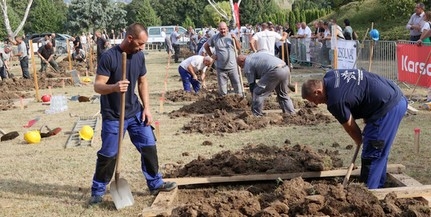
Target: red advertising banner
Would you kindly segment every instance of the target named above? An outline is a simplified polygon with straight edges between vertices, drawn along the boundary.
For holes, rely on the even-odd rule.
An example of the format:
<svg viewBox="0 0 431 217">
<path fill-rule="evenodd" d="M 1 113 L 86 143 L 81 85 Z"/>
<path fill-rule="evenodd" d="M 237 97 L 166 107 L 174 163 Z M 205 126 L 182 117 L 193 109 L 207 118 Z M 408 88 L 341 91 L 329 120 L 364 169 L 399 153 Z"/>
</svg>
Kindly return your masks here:
<svg viewBox="0 0 431 217">
<path fill-rule="evenodd" d="M 418 46 L 415 44 L 407 44 L 397 43 L 397 56 L 398 76 L 398 80 L 406 83 L 421 86 L 426 88 L 431 87 L 431 58 L 428 58 L 431 51 L 431 46 Z"/>
</svg>

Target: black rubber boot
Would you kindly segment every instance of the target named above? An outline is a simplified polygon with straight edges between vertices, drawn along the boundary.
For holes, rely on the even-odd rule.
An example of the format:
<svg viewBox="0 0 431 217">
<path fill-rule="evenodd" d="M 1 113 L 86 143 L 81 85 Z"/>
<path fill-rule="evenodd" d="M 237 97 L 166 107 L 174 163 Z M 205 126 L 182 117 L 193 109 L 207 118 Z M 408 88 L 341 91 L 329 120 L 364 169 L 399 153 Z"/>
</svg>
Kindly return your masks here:
<svg viewBox="0 0 431 217">
<path fill-rule="evenodd" d="M 158 160 L 157 149 L 155 145 L 153 146 L 145 146 L 141 148 L 141 162 L 142 170 L 146 172 L 150 175 L 153 176 L 157 174 L 159 169 L 158 166 Z"/>
<path fill-rule="evenodd" d="M 102 182 L 109 183 L 112 178 L 115 168 L 116 160 L 116 156 L 114 157 L 106 157 L 100 154 L 98 154 L 97 164 L 96 165 L 95 180 Z"/>
<path fill-rule="evenodd" d="M 372 161 L 371 159 L 366 159 L 362 158 L 361 161 L 361 168 L 360 181 L 366 184 L 367 183 L 370 171 L 370 169 Z"/>
</svg>

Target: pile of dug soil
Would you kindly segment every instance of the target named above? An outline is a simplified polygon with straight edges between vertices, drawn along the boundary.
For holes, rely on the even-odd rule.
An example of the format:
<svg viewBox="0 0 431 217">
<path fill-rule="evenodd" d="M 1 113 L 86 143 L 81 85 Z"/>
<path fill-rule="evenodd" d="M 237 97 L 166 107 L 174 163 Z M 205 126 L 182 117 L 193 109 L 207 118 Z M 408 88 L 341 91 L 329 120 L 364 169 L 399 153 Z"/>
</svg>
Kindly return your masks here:
<svg viewBox="0 0 431 217">
<path fill-rule="evenodd" d="M 238 151 L 234 152 L 229 150 L 218 153 L 209 159 L 200 156 L 196 159 L 185 165 L 166 165 L 165 171 L 165 177 L 176 178 L 174 177 L 201 176 L 208 176 L 213 175 L 226 176 L 238 174 L 273 173 L 288 173 L 310 171 L 322 171 L 342 167 L 342 162 L 338 155 L 337 151 L 332 152 L 328 150 L 324 151 L 319 149 L 318 153 L 308 146 L 298 144 L 293 146 L 286 145 L 280 146 L 267 146 L 263 144 L 256 145 L 250 144 Z"/>
<path fill-rule="evenodd" d="M 8 110 L 17 107 L 13 105 L 15 101 L 21 98 L 25 98 L 32 97 L 29 91 L 33 91 L 35 87 L 34 83 L 34 79 L 24 79 L 20 77 L 13 77 L 15 78 L 5 79 L 0 81 L 0 110 Z M 61 88 L 63 84 L 62 80 L 54 78 L 58 78 L 71 77 L 71 73 L 67 70 L 69 66 L 67 59 L 65 59 L 58 63 L 60 69 L 58 73 L 54 72 L 51 68 L 48 67 L 47 71 L 42 73 L 38 72 L 38 89 L 48 89 L 48 87 L 57 88 Z M 77 70 L 81 76 L 85 75 L 86 67 L 86 63 L 72 62 L 73 69 Z M 72 79 L 64 79 L 64 86 L 72 86 L 73 84 Z M 38 71 L 40 66 L 37 66 Z M 90 72 L 89 75 L 93 75 Z"/>
<path fill-rule="evenodd" d="M 416 216 L 420 217 L 431 216 L 430 208 L 422 202 L 412 199 L 396 199 L 395 193 L 388 194 L 384 200 L 380 201 L 362 184 L 353 183 L 344 189 L 339 178 L 322 180 L 306 181 L 299 177 L 294 179 L 268 183 L 236 185 L 220 185 L 209 188 L 191 189 L 181 189 L 178 196 L 180 205 L 173 209 L 171 216 L 260 216 L 317 216 L 358 217 L 365 216 L 388 217 Z M 248 145 L 237 152 L 223 151 L 214 155 L 209 160 L 201 156 L 185 165 L 169 165 L 166 169 L 166 177 L 180 177 L 225 176 L 243 174 L 287 173 L 307 171 L 322 171 L 341 167 L 342 163 L 337 152 L 333 152 L 320 150 L 316 152 L 309 147 L 303 145 L 285 146 L 268 146 L 260 144 L 258 145 Z"/>
<path fill-rule="evenodd" d="M 299 177 L 291 180 L 285 181 L 279 186 L 274 185 L 256 185 L 241 189 L 223 190 L 219 189 L 183 190 L 179 194 L 180 202 L 185 204 L 174 209 L 171 216 L 254 216 L 258 217 L 267 216 L 290 216 L 294 217 L 303 216 L 359 217 L 365 216 L 386 217 L 392 217 L 413 216 L 420 217 L 431 216 L 430 208 L 422 202 L 412 199 L 397 199 L 393 193 L 387 195 L 385 199 L 380 202 L 365 186 L 358 184 L 350 184 L 345 190 L 341 184 L 331 181 L 319 181 L 307 182 Z"/>
</svg>

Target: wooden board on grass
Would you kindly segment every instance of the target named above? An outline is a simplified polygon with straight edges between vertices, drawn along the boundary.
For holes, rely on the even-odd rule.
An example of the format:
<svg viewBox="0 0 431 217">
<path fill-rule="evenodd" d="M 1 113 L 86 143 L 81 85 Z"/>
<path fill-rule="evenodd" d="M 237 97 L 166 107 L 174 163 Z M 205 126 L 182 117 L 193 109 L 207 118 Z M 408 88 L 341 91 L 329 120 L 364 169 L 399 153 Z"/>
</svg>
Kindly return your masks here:
<svg viewBox="0 0 431 217">
<path fill-rule="evenodd" d="M 178 187 L 173 190 L 168 192 L 159 192 L 156 198 L 150 207 L 146 208 L 144 208 L 141 214 L 141 216 L 146 217 L 150 217 L 157 216 L 162 214 L 171 215 L 171 212 L 173 208 L 173 204 L 175 201 L 177 197 L 178 193 Z"/>
<path fill-rule="evenodd" d="M 263 181 L 276 180 L 280 178 L 284 180 L 291 179 L 298 177 L 307 178 L 323 178 L 332 177 L 345 176 L 347 172 L 347 169 L 338 169 L 336 170 L 323 171 L 313 172 L 305 172 L 289 173 L 267 174 L 256 174 L 244 175 L 222 176 L 194 177 L 175 178 L 169 179 L 165 179 L 165 181 L 176 182 L 178 186 L 185 185 L 207 184 L 216 183 L 242 182 L 251 181 Z M 389 164 L 387 167 L 387 173 L 400 173 L 405 170 L 405 166 L 401 164 Z M 360 172 L 360 167 L 353 170 L 351 176 L 359 176 Z"/>
</svg>

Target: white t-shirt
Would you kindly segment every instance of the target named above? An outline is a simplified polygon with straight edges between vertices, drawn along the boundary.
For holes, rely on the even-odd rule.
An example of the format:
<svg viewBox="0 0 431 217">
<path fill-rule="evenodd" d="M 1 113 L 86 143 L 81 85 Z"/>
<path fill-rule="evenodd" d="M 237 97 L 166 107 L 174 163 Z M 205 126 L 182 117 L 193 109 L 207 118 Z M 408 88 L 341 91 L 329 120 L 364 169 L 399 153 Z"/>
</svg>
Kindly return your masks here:
<svg viewBox="0 0 431 217">
<path fill-rule="evenodd" d="M 188 67 L 191 65 L 193 68 L 195 73 L 200 70 L 204 72 L 205 72 L 207 67 L 204 63 L 204 57 L 200 55 L 195 55 L 183 60 L 180 64 L 180 66 L 184 69 L 188 71 Z"/>
<path fill-rule="evenodd" d="M 265 31 L 258 32 L 254 34 L 252 38 L 257 41 L 256 42 L 257 47 L 256 48 L 258 52 L 264 52 L 274 55 L 274 51 L 275 43 L 276 41 L 280 41 L 282 38 L 282 36 L 276 32 L 267 30 L 263 30 Z"/>
<path fill-rule="evenodd" d="M 430 23 L 426 21 L 421 21 L 423 22 L 421 26 L 421 32 L 425 32 L 423 31 L 428 30 L 430 29 Z"/>
<path fill-rule="evenodd" d="M 161 35 L 164 40 L 166 37 L 166 33 L 163 31 L 161 31 Z"/>
</svg>

